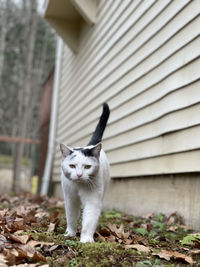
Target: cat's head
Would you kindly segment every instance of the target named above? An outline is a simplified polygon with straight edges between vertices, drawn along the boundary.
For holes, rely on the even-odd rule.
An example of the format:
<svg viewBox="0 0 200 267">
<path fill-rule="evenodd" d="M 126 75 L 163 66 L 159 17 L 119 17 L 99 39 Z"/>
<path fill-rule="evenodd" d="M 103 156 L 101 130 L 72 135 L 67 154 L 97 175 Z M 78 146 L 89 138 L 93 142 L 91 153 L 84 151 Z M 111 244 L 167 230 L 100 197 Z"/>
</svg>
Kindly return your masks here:
<svg viewBox="0 0 200 267">
<path fill-rule="evenodd" d="M 100 142 L 99 144 L 98 144 L 94 146 L 93 145 L 81 148 L 80 147 L 72 148 L 68 147 L 63 144 L 60 145 L 60 149 L 63 157 L 63 160 L 61 166 L 65 176 L 69 179 L 73 181 L 91 182 L 97 174 L 99 167 L 99 160 L 101 148 L 102 146 Z"/>
</svg>

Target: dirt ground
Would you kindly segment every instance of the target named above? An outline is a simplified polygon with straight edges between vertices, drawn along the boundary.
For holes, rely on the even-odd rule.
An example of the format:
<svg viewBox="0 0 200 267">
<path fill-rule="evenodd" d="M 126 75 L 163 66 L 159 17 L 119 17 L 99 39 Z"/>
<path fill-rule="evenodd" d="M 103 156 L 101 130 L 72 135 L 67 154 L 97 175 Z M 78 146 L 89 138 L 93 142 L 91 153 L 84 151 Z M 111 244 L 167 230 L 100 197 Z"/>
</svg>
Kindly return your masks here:
<svg viewBox="0 0 200 267">
<path fill-rule="evenodd" d="M 63 202 L 56 198 L 51 198 L 36 196 L 26 193 L 19 195 L 0 195 L 0 267 L 13 266 L 41 266 L 45 267 L 52 266 L 80 266 L 84 267 L 117 266 L 134 266 L 138 267 L 153 266 L 200 266 L 200 233 L 197 233 L 188 226 L 184 224 L 183 220 L 176 212 L 167 217 L 162 214 L 148 214 L 142 217 L 137 217 L 113 210 L 107 210 L 103 211 L 95 235 L 95 243 L 80 244 L 80 231 L 81 223 L 79 223 L 77 235 L 75 238 L 68 239 L 64 237 L 66 225 Z"/>
</svg>

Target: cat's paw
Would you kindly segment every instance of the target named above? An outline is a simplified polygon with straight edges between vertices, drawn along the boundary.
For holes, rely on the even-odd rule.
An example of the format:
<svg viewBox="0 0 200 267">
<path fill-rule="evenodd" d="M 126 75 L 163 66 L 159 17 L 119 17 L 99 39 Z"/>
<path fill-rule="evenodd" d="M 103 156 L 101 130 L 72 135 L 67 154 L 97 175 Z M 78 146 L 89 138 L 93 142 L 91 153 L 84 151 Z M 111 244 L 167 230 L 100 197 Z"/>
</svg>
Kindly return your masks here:
<svg viewBox="0 0 200 267">
<path fill-rule="evenodd" d="M 66 237 L 72 237 L 76 236 L 76 231 L 69 230 L 67 229 L 64 235 Z"/>
<path fill-rule="evenodd" d="M 94 242 L 94 240 L 92 236 L 90 236 L 84 235 L 86 236 L 81 236 L 80 242 L 83 243 L 89 243 L 87 242 L 92 243 Z"/>
</svg>

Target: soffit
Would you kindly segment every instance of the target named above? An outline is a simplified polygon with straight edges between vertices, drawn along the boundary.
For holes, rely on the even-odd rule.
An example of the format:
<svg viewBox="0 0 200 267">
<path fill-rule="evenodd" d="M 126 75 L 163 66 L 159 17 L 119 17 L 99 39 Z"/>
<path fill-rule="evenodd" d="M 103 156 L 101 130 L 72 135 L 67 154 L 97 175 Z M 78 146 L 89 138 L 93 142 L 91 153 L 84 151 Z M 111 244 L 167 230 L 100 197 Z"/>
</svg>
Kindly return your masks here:
<svg viewBox="0 0 200 267">
<path fill-rule="evenodd" d="M 97 7 L 97 0 L 47 0 L 45 4 L 44 17 L 62 38 L 67 45 L 75 52 L 77 52 L 80 38 L 79 38 L 81 33 L 81 29 L 84 23 L 87 23 L 91 25 L 95 23 L 96 19 Z"/>
</svg>

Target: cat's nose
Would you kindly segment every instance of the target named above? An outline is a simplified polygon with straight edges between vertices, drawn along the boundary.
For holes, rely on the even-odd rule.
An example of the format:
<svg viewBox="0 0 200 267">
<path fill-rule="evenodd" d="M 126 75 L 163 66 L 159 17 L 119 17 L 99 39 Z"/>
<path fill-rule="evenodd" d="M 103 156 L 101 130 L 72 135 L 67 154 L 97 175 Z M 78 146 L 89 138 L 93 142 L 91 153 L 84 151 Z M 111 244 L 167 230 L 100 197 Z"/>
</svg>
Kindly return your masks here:
<svg viewBox="0 0 200 267">
<path fill-rule="evenodd" d="M 77 173 L 78 178 L 81 178 L 82 177 L 82 173 Z"/>
</svg>

